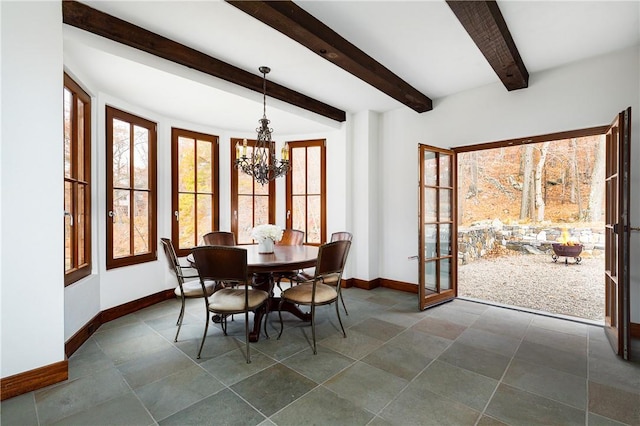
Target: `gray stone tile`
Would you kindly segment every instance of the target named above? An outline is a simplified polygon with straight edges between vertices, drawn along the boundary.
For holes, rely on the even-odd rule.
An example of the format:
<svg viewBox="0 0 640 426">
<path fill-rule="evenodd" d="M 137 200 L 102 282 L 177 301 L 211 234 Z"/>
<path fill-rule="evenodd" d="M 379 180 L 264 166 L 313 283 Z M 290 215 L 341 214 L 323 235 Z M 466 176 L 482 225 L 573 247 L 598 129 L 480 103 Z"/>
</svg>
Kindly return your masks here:
<svg viewBox="0 0 640 426">
<path fill-rule="evenodd" d="M 25 394 L 21 395 L 5 400 L 0 403 L 0 425 L 6 426 L 17 425 L 38 425 L 38 420 L 33 391 Z"/>
<path fill-rule="evenodd" d="M 504 356 L 511 357 L 515 354 L 521 342 L 521 339 L 515 338 L 478 329 L 468 328 L 457 338 L 457 342 L 487 350 Z"/>
<path fill-rule="evenodd" d="M 291 369 L 281 364 L 276 364 L 232 386 L 231 389 L 238 394 L 267 417 L 269 417 L 306 393 L 317 386 L 316 383 Z"/>
<path fill-rule="evenodd" d="M 311 347 L 282 361 L 283 364 L 316 382 L 321 383 L 353 364 L 355 360 L 325 347 L 319 346 L 316 354 L 314 356 Z"/>
<path fill-rule="evenodd" d="M 443 426 L 448 425 L 455 426 L 474 425 L 481 414 L 465 405 L 428 391 L 420 392 L 412 383 L 408 388 L 401 392 L 399 396 L 388 405 L 379 415 L 391 424 L 401 426 L 416 425 Z"/>
<path fill-rule="evenodd" d="M 531 392 L 572 406 L 582 410 L 586 409 L 587 393 L 587 381 L 585 377 L 577 376 L 537 364 L 518 359 L 513 359 L 502 382 L 517 388 Z"/>
<path fill-rule="evenodd" d="M 587 337 L 584 335 L 578 335 L 565 333 L 532 326 L 527 332 L 524 339 L 526 341 L 547 346 L 555 350 L 558 349 L 567 352 L 575 353 L 579 355 L 586 355 L 587 351 Z"/>
<path fill-rule="evenodd" d="M 587 377 L 587 358 L 586 356 L 554 349 L 547 346 L 525 341 L 523 341 L 515 354 L 515 358 L 520 359 L 579 376 L 583 377 Z"/>
<path fill-rule="evenodd" d="M 486 415 L 483 415 L 477 423 L 476 426 L 507 426 L 507 424 L 500 421 L 496 419 Z"/>
<path fill-rule="evenodd" d="M 237 349 L 201 363 L 200 367 L 206 370 L 225 385 L 230 386 L 250 376 L 275 364 L 277 362 L 268 356 L 256 350 L 251 350 L 251 363 L 246 363 L 244 350 Z"/>
<path fill-rule="evenodd" d="M 349 328 L 349 331 L 356 331 L 368 336 L 381 340 L 386 341 L 394 337 L 406 328 L 405 327 L 394 324 L 375 318 L 371 318 Z"/>
<path fill-rule="evenodd" d="M 118 425 L 126 426 L 137 425 L 153 425 L 155 422 L 141 403 L 132 393 L 128 393 L 98 405 L 87 410 L 70 416 L 53 423 L 53 425 L 66 426 L 71 426 L 75 425 L 79 426 Z"/>
<path fill-rule="evenodd" d="M 507 315 L 501 316 L 493 310 L 497 308 L 490 308 L 485 312 L 469 327 L 482 330 L 519 339 L 523 338 L 529 326 L 531 319 L 527 317 L 523 317 L 511 315 Z M 504 311 L 508 311 L 507 309 L 503 309 Z"/>
<path fill-rule="evenodd" d="M 608 418 L 592 413 L 588 413 L 588 426 L 623 426 L 624 424 Z"/>
<path fill-rule="evenodd" d="M 401 333 L 387 343 L 400 347 L 411 348 L 414 350 L 427 357 L 435 359 L 454 342 L 452 340 L 417 331 L 411 328 Z"/>
<path fill-rule="evenodd" d="M 40 422 L 45 424 L 52 423 L 63 418 L 89 409 L 118 396 L 131 391 L 122 376 L 117 369 L 111 368 L 100 371 L 93 375 L 87 375 L 77 379 L 68 381 L 39 390 L 35 392 L 35 400 Z"/>
<path fill-rule="evenodd" d="M 498 384 L 498 381 L 462 368 L 456 367 L 445 362 L 434 361 L 429 367 L 416 378 L 412 385 L 422 390 L 427 390 L 459 402 L 478 411 L 482 411 L 491 397 Z"/>
<path fill-rule="evenodd" d="M 521 425 L 583 425 L 585 421 L 585 411 L 574 408 L 538 395 L 514 388 L 501 383 L 486 410 L 486 414 L 508 424 Z"/>
<path fill-rule="evenodd" d="M 193 363 L 185 354 L 173 347 L 145 355 L 126 363 L 122 364 L 117 367 L 124 378 L 132 389 L 136 389 L 150 383 L 193 365 Z"/>
<path fill-rule="evenodd" d="M 194 364 L 173 374 L 139 388 L 135 392 L 146 408 L 156 420 L 161 420 L 219 391 L 225 388 L 223 384 L 198 366 Z"/>
<path fill-rule="evenodd" d="M 497 380 L 501 378 L 509 363 L 510 358 L 478 348 L 455 342 L 437 359 L 439 360 Z"/>
<path fill-rule="evenodd" d="M 583 337 L 587 337 L 591 326 L 578 322 L 565 320 L 557 318 L 540 315 L 535 315 L 532 319 L 531 326 L 568 334 L 572 334 Z"/>
<path fill-rule="evenodd" d="M 342 354 L 353 359 L 360 359 L 384 344 L 384 341 L 363 334 L 352 330 L 347 330 L 347 338 L 343 338 L 342 336 L 333 336 L 323 340 L 319 344 Z"/>
<path fill-rule="evenodd" d="M 250 426 L 259 424 L 265 420 L 265 417 L 248 404 L 241 398 L 229 390 L 225 389 L 165 419 L 160 421 L 158 425 L 196 426 L 216 424 L 223 418 L 226 425 Z"/>
<path fill-rule="evenodd" d="M 481 303 L 466 300 L 457 298 L 452 301 L 448 304 L 452 307 L 458 310 L 475 314 L 480 315 L 485 312 L 489 307 L 489 305 Z"/>
<path fill-rule="evenodd" d="M 446 320 L 466 327 L 471 325 L 480 317 L 480 313 L 474 313 L 466 311 L 451 303 L 448 303 L 429 309 L 429 317 Z"/>
<path fill-rule="evenodd" d="M 281 411 L 271 417 L 272 421 L 279 426 L 326 425 L 366 425 L 375 416 L 370 412 L 366 411 L 347 399 L 341 397 L 323 387 L 318 387 L 286 407 Z"/>
<path fill-rule="evenodd" d="M 378 412 L 394 398 L 408 383 L 408 381 L 362 362 L 357 362 L 352 366 L 325 382 L 324 386 L 353 403 L 374 413 Z"/>
<path fill-rule="evenodd" d="M 114 363 L 96 343 L 93 339 L 88 339 L 68 360 L 68 369 L 69 379 L 75 379 L 90 374 L 94 374 L 98 371 L 114 367 Z"/>
<path fill-rule="evenodd" d="M 629 392 L 613 387 L 602 384 L 589 381 L 589 401 L 588 406 L 589 412 L 630 425 L 640 425 L 640 394 Z"/>
<path fill-rule="evenodd" d="M 620 357 L 615 356 L 615 359 L 606 359 L 598 357 L 591 357 L 589 360 L 589 380 L 595 382 L 618 388 L 630 392 L 634 392 L 640 395 L 640 364 L 622 360 Z M 612 354 L 614 352 L 610 349 Z"/>
<path fill-rule="evenodd" d="M 405 328 L 409 327 L 424 318 L 425 315 L 419 311 L 415 311 L 415 306 L 413 311 L 409 311 L 403 304 L 398 304 L 386 310 L 378 312 L 375 317 L 383 321 L 401 326 Z"/>
<path fill-rule="evenodd" d="M 124 340 L 113 342 L 98 341 L 99 346 L 103 351 L 113 362 L 116 365 L 122 364 L 138 358 L 144 356 L 151 354 L 160 350 L 167 350 L 173 347 L 170 342 L 165 339 L 149 328 L 148 326 L 144 325 L 144 328 L 151 331 L 142 335 Z"/>
<path fill-rule="evenodd" d="M 444 338 L 446 339 L 455 340 L 467 327 L 450 321 L 436 318 L 429 316 L 415 324 L 411 328 L 411 329 Z"/>
<path fill-rule="evenodd" d="M 418 375 L 433 359 L 413 347 L 402 344 L 398 344 L 394 339 L 374 351 L 362 359 L 363 362 L 395 375 L 396 376 L 409 381 Z"/>
</svg>

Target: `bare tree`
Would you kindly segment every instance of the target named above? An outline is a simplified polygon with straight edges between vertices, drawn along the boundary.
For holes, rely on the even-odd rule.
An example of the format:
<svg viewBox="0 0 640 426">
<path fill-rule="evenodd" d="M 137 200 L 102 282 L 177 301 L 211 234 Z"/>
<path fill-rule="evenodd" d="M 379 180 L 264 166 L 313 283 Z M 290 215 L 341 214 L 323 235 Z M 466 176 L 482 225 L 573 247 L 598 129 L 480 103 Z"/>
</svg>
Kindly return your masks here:
<svg viewBox="0 0 640 426">
<path fill-rule="evenodd" d="M 571 141 L 572 151 L 570 168 L 571 168 L 572 181 L 571 188 L 571 202 L 577 204 L 578 208 L 578 218 L 580 221 L 583 217 L 583 212 L 581 196 L 580 189 L 580 183 L 578 166 L 577 151 L 578 150 L 576 138 L 572 138 Z"/>
<path fill-rule="evenodd" d="M 520 213 L 520 219 L 524 219 L 528 217 L 533 218 L 534 211 L 533 198 L 533 151 L 534 149 L 532 144 L 527 144 L 525 147 L 522 159 L 523 167 L 523 184 Z"/>
<path fill-rule="evenodd" d="M 545 162 L 550 142 L 544 142 L 540 149 L 540 157 L 537 164 L 535 174 L 535 206 L 537 210 L 537 221 L 541 222 L 544 220 L 545 212 L 545 202 L 542 195 L 542 177 L 545 165 Z"/>
<path fill-rule="evenodd" d="M 603 196 L 605 184 L 604 182 L 605 176 L 605 147 L 606 139 L 605 135 L 601 135 L 596 147 L 593 170 L 591 176 L 591 186 L 589 198 L 588 216 L 587 220 L 591 222 L 598 222 L 602 220 L 603 212 Z"/>
</svg>

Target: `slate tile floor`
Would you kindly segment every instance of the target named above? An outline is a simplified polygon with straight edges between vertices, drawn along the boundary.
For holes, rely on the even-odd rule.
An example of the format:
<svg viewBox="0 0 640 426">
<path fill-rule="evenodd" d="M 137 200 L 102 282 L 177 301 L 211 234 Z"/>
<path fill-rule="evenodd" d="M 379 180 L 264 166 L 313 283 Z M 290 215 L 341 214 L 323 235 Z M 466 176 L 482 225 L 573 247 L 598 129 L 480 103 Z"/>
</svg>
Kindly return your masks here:
<svg viewBox="0 0 640 426">
<path fill-rule="evenodd" d="M 228 338 L 223 336 L 218 326 L 211 326 L 201 360 L 195 358 L 203 327 L 203 301 L 191 301 L 178 343 L 173 343 L 178 307 L 177 301 L 168 301 L 105 324 L 69 359 L 70 380 L 1 402 L 1 425 L 203 425 L 207 424 L 244 425 L 536 425 L 610 425 L 625 424 L 640 425 L 640 362 L 623 362 L 613 355 L 600 327 L 460 300 L 456 300 L 423 312 L 417 312 L 417 296 L 381 288 L 369 291 L 351 288 L 344 292 L 350 316 L 343 316 L 348 338 L 344 339 L 339 332 L 333 306 L 318 309 L 318 355 L 311 355 L 309 327 L 287 314 L 282 340 L 275 339 L 279 326 L 277 315 L 270 315 L 270 338 L 252 345 L 252 364 L 246 364 L 243 357 L 243 318 L 230 322 Z"/>
</svg>

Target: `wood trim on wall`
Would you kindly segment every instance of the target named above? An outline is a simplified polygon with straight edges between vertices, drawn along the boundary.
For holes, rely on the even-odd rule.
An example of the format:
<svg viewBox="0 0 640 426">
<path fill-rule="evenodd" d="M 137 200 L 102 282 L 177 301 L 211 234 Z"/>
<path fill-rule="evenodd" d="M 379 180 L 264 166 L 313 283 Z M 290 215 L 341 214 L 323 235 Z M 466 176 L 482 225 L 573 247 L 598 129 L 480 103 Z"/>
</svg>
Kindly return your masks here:
<svg viewBox="0 0 640 426">
<path fill-rule="evenodd" d="M 636 338 L 640 339 L 640 323 L 635 323 L 631 322 L 630 325 L 630 333 L 632 338 Z"/>
<path fill-rule="evenodd" d="M 67 357 L 70 357 L 82 344 L 88 340 L 91 335 L 97 331 L 100 326 L 110 321 L 137 311 L 163 301 L 174 298 L 175 294 L 173 289 L 168 289 L 130 302 L 108 309 L 97 314 L 70 338 L 65 344 L 65 352 Z"/>
<path fill-rule="evenodd" d="M 381 278 L 379 279 L 381 287 L 387 288 L 400 291 L 417 294 L 418 292 L 418 285 L 410 283 Z"/>
<path fill-rule="evenodd" d="M 32 391 L 63 381 L 68 379 L 68 359 L 14 375 L 4 378 L 0 382 L 0 400 L 4 400 L 10 398 Z"/>
<path fill-rule="evenodd" d="M 342 287 L 345 288 L 354 287 L 369 290 L 380 287 L 380 282 L 379 284 L 380 278 L 368 281 L 355 278 L 350 278 L 346 280 L 342 280 Z"/>
</svg>

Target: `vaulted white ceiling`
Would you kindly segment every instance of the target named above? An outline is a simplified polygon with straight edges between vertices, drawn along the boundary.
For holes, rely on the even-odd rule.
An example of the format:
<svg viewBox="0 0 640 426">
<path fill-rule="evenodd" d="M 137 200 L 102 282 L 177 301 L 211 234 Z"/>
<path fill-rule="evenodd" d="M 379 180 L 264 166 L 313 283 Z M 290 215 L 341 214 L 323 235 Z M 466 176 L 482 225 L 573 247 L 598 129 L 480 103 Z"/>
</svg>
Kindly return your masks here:
<svg viewBox="0 0 640 426">
<path fill-rule="evenodd" d="M 381 112 L 407 107 L 345 71 L 277 31 L 223 1 L 85 1 L 87 5 L 193 48 L 244 70 L 260 75 L 258 67 L 265 64 L 272 69 L 268 79 L 347 112 L 369 110 Z M 500 80 L 448 6 L 444 1 L 295 1 L 298 5 L 433 100 Z M 262 95 L 190 69 L 65 25 L 64 32 L 64 58 L 67 69 L 89 86 L 132 104 L 176 119 L 235 131 L 252 132 L 262 114 Z M 497 1 L 501 11 L 529 74 L 640 44 L 640 1 Z M 267 114 L 275 131 L 273 135 L 311 133 L 337 127 L 339 123 L 267 97 Z M 496 90 L 507 90 L 501 85 L 496 85 Z"/>
</svg>

